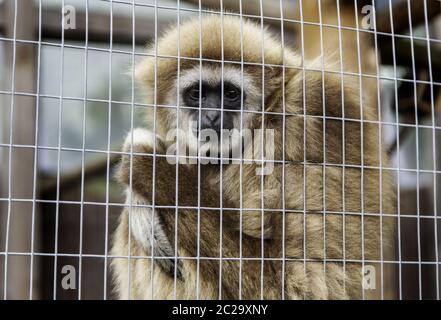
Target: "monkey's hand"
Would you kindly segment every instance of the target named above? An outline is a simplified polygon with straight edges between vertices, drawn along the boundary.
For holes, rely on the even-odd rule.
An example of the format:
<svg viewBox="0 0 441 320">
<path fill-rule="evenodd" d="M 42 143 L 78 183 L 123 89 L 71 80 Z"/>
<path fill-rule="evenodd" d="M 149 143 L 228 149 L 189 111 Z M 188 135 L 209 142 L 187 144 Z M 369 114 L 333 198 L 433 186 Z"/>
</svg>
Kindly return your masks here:
<svg viewBox="0 0 441 320">
<path fill-rule="evenodd" d="M 138 128 L 129 133 L 123 147 L 123 154 L 122 159 L 116 173 L 116 177 L 119 182 L 128 187 L 146 200 L 153 202 L 159 206 L 175 206 L 177 198 L 176 193 L 176 187 L 178 187 L 179 206 L 197 206 L 198 184 L 198 175 L 197 166 L 185 165 L 178 165 L 178 182 L 176 179 L 176 156 L 172 155 L 166 155 L 166 145 L 159 136 L 155 136 L 150 130 Z M 211 201 L 215 201 L 216 195 L 209 194 L 208 196 L 200 195 L 203 199 L 207 198 Z"/>
<path fill-rule="evenodd" d="M 155 154 L 163 154 L 164 146 L 159 138 L 147 129 L 137 128 L 128 134 L 123 145 L 122 151 L 123 153 L 120 164 L 116 172 L 116 179 L 122 184 L 126 186 L 131 187 L 131 191 L 135 191 L 149 201 L 153 198 L 151 196 L 154 159 Z"/>
</svg>

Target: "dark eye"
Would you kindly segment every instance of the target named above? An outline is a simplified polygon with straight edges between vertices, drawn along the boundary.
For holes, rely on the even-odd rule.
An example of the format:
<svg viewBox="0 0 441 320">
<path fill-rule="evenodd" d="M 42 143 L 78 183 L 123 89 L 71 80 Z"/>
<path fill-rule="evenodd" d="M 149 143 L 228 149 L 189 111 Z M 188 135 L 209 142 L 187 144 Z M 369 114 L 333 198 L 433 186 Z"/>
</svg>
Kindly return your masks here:
<svg viewBox="0 0 441 320">
<path fill-rule="evenodd" d="M 239 99 L 241 95 L 241 93 L 239 89 L 237 88 L 231 87 L 229 88 L 225 88 L 224 90 L 224 94 L 225 98 L 226 98 L 231 101 L 235 101 Z"/>
<path fill-rule="evenodd" d="M 187 93 L 188 96 L 193 100 L 199 100 L 200 98 L 200 92 L 199 88 L 195 87 L 193 88 L 191 88 Z"/>
</svg>

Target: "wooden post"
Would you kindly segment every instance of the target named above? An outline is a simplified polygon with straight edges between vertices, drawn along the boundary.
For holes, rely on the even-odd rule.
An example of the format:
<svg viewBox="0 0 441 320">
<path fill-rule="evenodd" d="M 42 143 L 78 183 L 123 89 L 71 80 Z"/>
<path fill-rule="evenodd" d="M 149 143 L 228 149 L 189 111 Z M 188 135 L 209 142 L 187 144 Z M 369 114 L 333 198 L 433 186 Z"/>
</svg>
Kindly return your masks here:
<svg viewBox="0 0 441 320">
<path fill-rule="evenodd" d="M 14 92 L 22 92 L 34 94 L 36 90 L 37 50 L 36 44 L 26 44 L 21 42 L 5 41 L 5 61 L 3 62 L 5 87 L 10 89 L 12 94 L 3 95 L 1 102 L 2 117 L 5 141 L 14 145 L 35 145 L 36 108 L 35 97 L 26 97 L 14 94 Z M 11 199 L 33 200 L 34 168 L 34 148 L 12 147 L 3 149 L 1 168 L 2 193 L 8 197 L 7 211 L 0 222 L 1 230 L 5 230 L 9 225 L 8 247 L 3 246 L 8 252 L 31 253 L 31 243 L 37 239 L 31 239 L 33 205 L 32 201 L 16 201 Z M 9 39 L 36 40 L 37 26 L 37 16 L 33 1 L 20 0 L 4 2 L 3 18 L 4 24 L 4 36 Z M 31 256 L 25 255 L 6 254 L 4 258 L 4 266 L 7 266 L 7 282 L 3 283 L 4 275 L 2 271 L 0 283 L 7 286 L 5 299 L 28 299 L 30 295 L 30 269 Z M 34 258 L 34 284 L 38 282 L 38 272 L 36 272 L 36 262 Z M 34 285 L 34 293 L 38 291 L 38 286 Z M 9 164 L 9 152 L 13 156 Z M 11 83 L 13 74 L 15 79 L 14 84 Z M 9 191 L 9 176 L 11 180 L 11 187 Z M 9 111 L 13 113 L 12 123 Z M 38 298 L 38 294 L 34 294 L 32 298 Z M 12 132 L 12 141 L 8 140 Z M 3 233 L 2 241 L 6 240 Z"/>
</svg>

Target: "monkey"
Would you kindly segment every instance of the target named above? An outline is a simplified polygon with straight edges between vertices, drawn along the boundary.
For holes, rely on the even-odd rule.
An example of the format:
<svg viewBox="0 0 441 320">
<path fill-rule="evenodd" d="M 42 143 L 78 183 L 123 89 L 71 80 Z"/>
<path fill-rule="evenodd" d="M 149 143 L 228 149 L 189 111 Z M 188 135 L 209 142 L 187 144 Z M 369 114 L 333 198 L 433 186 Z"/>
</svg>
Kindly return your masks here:
<svg viewBox="0 0 441 320">
<path fill-rule="evenodd" d="M 306 70 L 296 50 L 287 47 L 268 30 L 254 21 L 227 14 L 219 15 L 212 13 L 197 19 L 190 19 L 168 30 L 150 48 L 147 55 L 135 67 L 134 73 L 140 90 L 145 94 L 147 127 L 135 129 L 128 134 L 122 149 L 122 157 L 116 171 L 116 178 L 126 190 L 126 203 L 113 238 L 111 266 L 116 294 L 121 299 L 355 299 L 379 297 L 381 278 L 376 276 L 377 290 L 366 290 L 363 280 L 366 265 L 383 275 L 382 262 L 393 248 L 394 229 L 384 216 L 395 214 L 393 178 L 391 173 L 382 169 L 389 162 L 382 144 L 373 97 L 360 95 L 358 77 L 320 70 L 320 61 L 315 61 L 316 68 Z M 262 129 L 252 144 L 239 134 L 224 138 L 224 132 Z M 212 130 L 222 138 L 204 141 L 211 151 L 201 158 L 202 130 Z M 273 152 L 265 153 L 268 145 Z"/>
</svg>

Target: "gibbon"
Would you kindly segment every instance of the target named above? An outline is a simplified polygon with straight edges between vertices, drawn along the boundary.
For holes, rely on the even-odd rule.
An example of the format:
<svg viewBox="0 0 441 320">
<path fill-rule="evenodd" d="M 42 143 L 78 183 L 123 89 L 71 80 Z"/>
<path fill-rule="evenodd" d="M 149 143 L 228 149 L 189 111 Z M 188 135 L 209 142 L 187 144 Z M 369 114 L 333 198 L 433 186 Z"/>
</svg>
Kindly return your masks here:
<svg viewBox="0 0 441 320">
<path fill-rule="evenodd" d="M 302 69 L 302 58 L 293 50 L 285 46 L 265 28 L 255 22 L 229 15 L 208 14 L 199 19 L 191 19 L 169 30 L 150 47 L 149 54 L 134 68 L 139 89 L 146 95 L 148 128 L 137 128 L 128 135 L 123 147 L 123 155 L 117 171 L 117 179 L 126 189 L 127 203 L 113 238 L 112 267 L 115 288 L 119 299 L 354 299 L 379 297 L 381 262 L 393 246 L 393 229 L 383 216 L 395 213 L 392 175 L 382 169 L 388 162 L 382 143 L 378 122 L 365 120 L 378 120 L 372 97 L 360 97 L 358 77 L 323 71 L 318 60 L 315 69 Z M 255 156 L 255 149 L 240 136 L 229 140 L 230 144 L 212 140 L 223 152 L 210 152 L 207 164 L 197 157 L 185 156 L 200 149 L 200 133 L 204 128 L 219 133 L 227 129 L 262 129 L 273 132 L 269 145 L 263 135 L 257 143 L 274 148 L 270 159 L 262 152 Z M 366 266 L 377 275 L 367 289 L 363 284 Z M 241 160 L 231 156 L 231 150 L 239 145 Z"/>
</svg>

